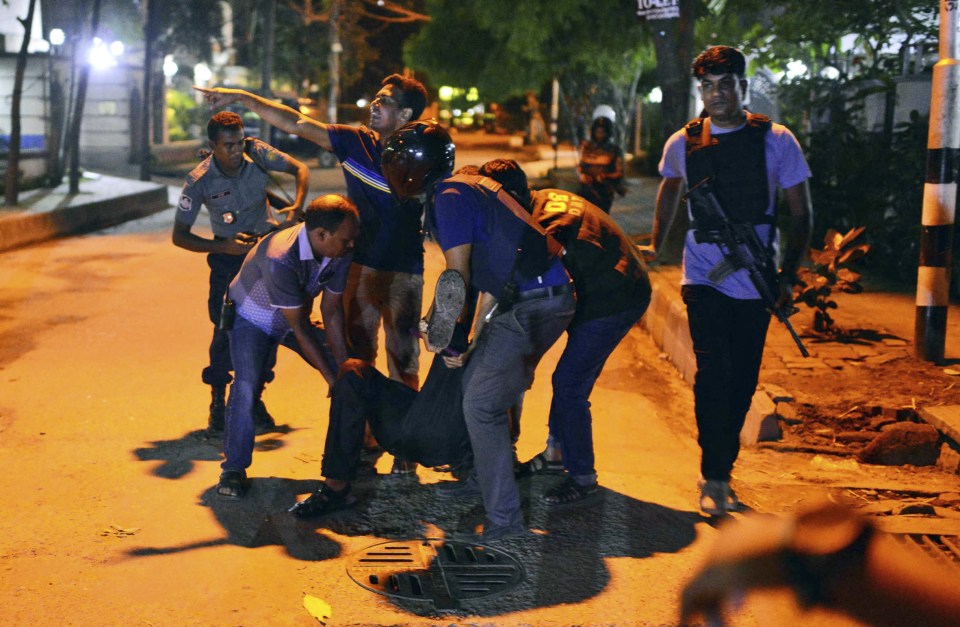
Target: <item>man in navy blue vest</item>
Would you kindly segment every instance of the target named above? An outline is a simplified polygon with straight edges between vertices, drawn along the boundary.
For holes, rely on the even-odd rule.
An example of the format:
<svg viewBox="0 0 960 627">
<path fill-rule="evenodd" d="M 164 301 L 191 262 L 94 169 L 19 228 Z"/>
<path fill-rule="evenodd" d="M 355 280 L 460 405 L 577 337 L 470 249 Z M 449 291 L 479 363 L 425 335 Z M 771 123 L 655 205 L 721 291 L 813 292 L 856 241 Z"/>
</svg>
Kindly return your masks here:
<svg viewBox="0 0 960 627">
<path fill-rule="evenodd" d="M 481 292 L 473 332 L 467 351 L 444 360 L 450 366 L 464 366 L 463 409 L 474 457 L 474 474 L 447 494 L 459 496 L 482 495 L 487 518 L 480 541 L 493 542 L 526 532 L 516 480 L 508 413 L 531 383 L 537 363 L 568 326 L 576 308 L 573 286 L 560 260 L 561 247 L 521 208 L 490 178 L 468 175 L 451 176 L 454 164 L 454 146 L 447 131 L 435 123 L 410 123 L 389 137 L 383 154 L 383 172 L 394 193 L 402 198 L 420 198 L 427 208 L 427 224 L 444 253 L 446 269 L 458 271 L 466 285 Z M 428 333 L 427 346 L 445 347 Z M 462 320 L 468 327 L 473 321 Z"/>
<path fill-rule="evenodd" d="M 658 194 L 651 253 L 655 252 L 662 244 L 681 202 L 684 185 L 693 186 L 708 178 L 728 216 L 733 222 L 750 224 L 772 253 L 779 249 L 774 210 L 777 187 L 781 190 L 789 212 L 787 244 L 780 267 L 780 305 L 790 303 L 799 263 L 809 247 L 812 213 L 807 180 L 811 175 L 797 140 L 787 128 L 743 109 L 743 99 L 746 95 L 745 58 L 738 49 L 716 45 L 698 56 L 691 67 L 698 82 L 706 116 L 694 120 L 667 140 L 659 167 L 663 177 Z M 690 207 L 691 228 L 686 235 L 683 257 L 682 297 L 686 305 L 697 366 L 694 388 L 698 441 L 702 451 L 699 507 L 707 515 L 721 515 L 742 507 L 730 485 L 730 475 L 739 451 L 739 436 L 756 387 L 770 315 L 743 268 L 719 280 L 710 272 L 725 259 L 720 245 L 703 236 L 711 226 Z"/>
</svg>

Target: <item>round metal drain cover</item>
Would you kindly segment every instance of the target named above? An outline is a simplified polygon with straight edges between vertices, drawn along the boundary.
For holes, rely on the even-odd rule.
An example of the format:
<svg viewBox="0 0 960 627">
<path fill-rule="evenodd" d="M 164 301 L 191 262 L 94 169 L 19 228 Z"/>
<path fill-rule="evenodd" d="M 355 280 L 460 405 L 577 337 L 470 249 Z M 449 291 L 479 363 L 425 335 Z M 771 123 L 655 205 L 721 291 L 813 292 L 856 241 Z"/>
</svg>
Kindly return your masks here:
<svg viewBox="0 0 960 627">
<path fill-rule="evenodd" d="M 485 597 L 506 592 L 517 586 L 523 579 L 522 565 L 510 554 L 492 547 L 461 542 L 453 540 L 420 538 L 416 539 L 385 542 L 373 545 L 352 555 L 346 569 L 349 575 L 358 585 L 376 593 L 404 599 L 432 601 L 438 608 L 449 607 L 460 601 Z"/>
</svg>

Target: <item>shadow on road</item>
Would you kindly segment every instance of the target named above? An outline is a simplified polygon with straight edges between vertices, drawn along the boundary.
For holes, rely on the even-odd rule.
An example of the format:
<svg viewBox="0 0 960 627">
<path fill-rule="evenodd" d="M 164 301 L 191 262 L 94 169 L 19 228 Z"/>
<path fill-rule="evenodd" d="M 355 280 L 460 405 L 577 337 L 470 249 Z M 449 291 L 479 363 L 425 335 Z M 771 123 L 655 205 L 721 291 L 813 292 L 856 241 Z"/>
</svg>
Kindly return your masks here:
<svg viewBox="0 0 960 627">
<path fill-rule="evenodd" d="M 697 512 L 678 510 L 643 501 L 606 489 L 582 503 L 550 509 L 538 498 L 552 479 L 534 478 L 520 482 L 524 508 L 532 534 L 500 543 L 497 548 L 509 552 L 523 565 L 526 575 L 523 583 L 505 595 L 464 603 L 454 612 L 488 617 L 533 608 L 580 602 L 602 592 L 611 581 L 605 558 L 647 558 L 658 554 L 679 552 L 696 540 L 695 524 L 704 521 Z M 214 486 L 201 493 L 199 505 L 211 508 L 227 537 L 169 547 L 142 547 L 129 551 L 131 557 L 147 557 L 229 544 L 249 548 L 283 546 L 289 556 L 297 560 L 318 561 L 341 557 L 342 546 L 319 529 L 350 537 L 371 536 L 371 545 L 382 538 L 396 540 L 430 537 L 455 537 L 474 531 L 483 520 L 483 509 L 479 499 L 450 499 L 437 496 L 435 485 L 422 485 L 416 478 L 382 475 L 354 483 L 354 493 L 360 502 L 353 508 L 313 520 L 301 520 L 286 511 L 297 499 L 319 487 L 319 481 L 276 478 L 251 478 L 251 488 L 244 499 L 230 502 L 217 498 Z M 399 608 L 420 616 L 436 615 L 437 609 L 427 602 L 390 599 Z"/>
<path fill-rule="evenodd" d="M 196 461 L 221 461 L 222 443 L 220 437 L 211 437 L 205 429 L 191 431 L 180 438 L 172 440 L 151 441 L 148 446 L 135 449 L 134 453 L 140 461 L 157 461 L 162 462 L 150 471 L 156 476 L 167 479 L 180 479 L 194 470 Z M 269 451 L 281 449 L 286 443 L 275 435 L 292 433 L 295 429 L 287 425 L 277 425 L 267 437 L 260 437 L 256 442 L 254 451 Z"/>
</svg>

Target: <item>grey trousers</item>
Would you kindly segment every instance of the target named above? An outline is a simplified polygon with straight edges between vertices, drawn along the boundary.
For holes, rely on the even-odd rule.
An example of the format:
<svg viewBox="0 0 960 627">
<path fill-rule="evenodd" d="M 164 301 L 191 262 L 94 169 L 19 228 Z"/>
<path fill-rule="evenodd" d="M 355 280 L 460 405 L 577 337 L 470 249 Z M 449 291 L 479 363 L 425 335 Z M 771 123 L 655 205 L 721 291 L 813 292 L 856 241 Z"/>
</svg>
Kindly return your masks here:
<svg viewBox="0 0 960 627">
<path fill-rule="evenodd" d="M 535 369 L 541 358 L 567 328 L 575 310 L 575 299 L 572 293 L 554 296 L 519 302 L 508 312 L 492 319 L 483 330 L 465 371 L 463 408 L 474 456 L 474 463 L 488 521 L 497 526 L 514 526 L 523 524 L 518 485 L 514 476 L 512 445 L 507 411 L 532 383 Z"/>
</svg>

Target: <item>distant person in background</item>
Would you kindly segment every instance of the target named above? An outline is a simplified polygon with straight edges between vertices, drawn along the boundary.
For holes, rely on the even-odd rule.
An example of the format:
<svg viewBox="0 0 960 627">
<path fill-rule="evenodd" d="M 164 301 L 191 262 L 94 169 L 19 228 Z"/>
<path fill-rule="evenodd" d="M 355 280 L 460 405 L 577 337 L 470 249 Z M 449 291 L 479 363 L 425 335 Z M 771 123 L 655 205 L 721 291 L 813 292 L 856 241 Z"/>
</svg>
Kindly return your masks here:
<svg viewBox="0 0 960 627">
<path fill-rule="evenodd" d="M 546 132 L 546 127 L 540 107 L 540 102 L 535 93 L 531 91 L 526 94 L 527 101 L 523 108 L 527 116 L 527 127 L 528 125 L 527 138 L 528 144 L 533 145 L 548 143 L 549 137 Z"/>
<path fill-rule="evenodd" d="M 616 193 L 624 194 L 624 153 L 616 141 L 615 122 L 608 115 L 612 114 L 612 110 L 606 115 L 596 116 L 591 125 L 589 138 L 580 144 L 578 169 L 580 184 L 579 195 L 608 213 L 611 209 Z"/>
<path fill-rule="evenodd" d="M 207 133 L 212 153 L 188 174 L 178 204 L 172 236 L 175 245 L 189 251 L 206 253 L 209 269 L 208 313 L 214 328 L 209 350 L 209 365 L 202 370 L 202 381 L 212 387 L 207 430 L 215 434 L 224 431 L 226 386 L 233 380 L 231 353 L 227 331 L 219 329 L 221 311 L 228 285 L 237 274 L 246 255 L 262 235 L 272 230 L 295 224 L 308 191 L 308 167 L 301 162 L 259 140 L 245 138 L 242 120 L 236 113 L 223 111 L 212 116 L 208 122 Z M 278 211 L 283 217 L 281 224 L 271 220 L 266 189 L 269 182 L 269 171 L 286 172 L 296 176 L 296 195 L 291 205 Z M 273 378 L 272 365 L 256 390 L 254 417 L 256 431 L 261 433 L 276 427 L 261 398 L 264 385 Z M 192 230 L 202 206 L 206 206 L 214 238 L 210 239 L 195 234 Z"/>
<path fill-rule="evenodd" d="M 743 604 L 745 593 L 755 590 L 785 588 L 791 590 L 803 608 L 818 606 L 841 612 L 867 625 L 902 626 L 960 626 L 960 580 L 955 569 L 929 557 L 920 550 L 911 551 L 854 511 L 833 503 L 824 503 L 782 517 L 754 514 L 721 525 L 705 563 L 682 591 L 680 624 L 698 624 L 697 618 L 705 618 L 708 625 L 724 625 L 724 618 L 735 612 L 729 607 Z"/>
</svg>

